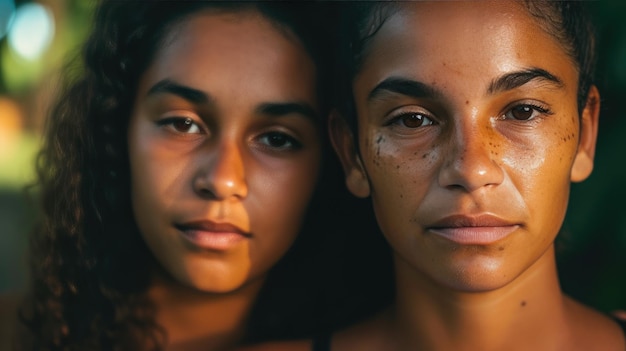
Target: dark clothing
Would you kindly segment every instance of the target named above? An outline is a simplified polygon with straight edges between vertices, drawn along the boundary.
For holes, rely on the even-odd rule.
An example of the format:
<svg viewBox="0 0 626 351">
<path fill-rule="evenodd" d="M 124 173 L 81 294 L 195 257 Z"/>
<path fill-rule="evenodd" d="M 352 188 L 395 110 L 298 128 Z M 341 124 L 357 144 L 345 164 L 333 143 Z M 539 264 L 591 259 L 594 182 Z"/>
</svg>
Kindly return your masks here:
<svg viewBox="0 0 626 351">
<path fill-rule="evenodd" d="M 330 351 L 331 347 L 331 342 L 332 334 L 326 334 L 313 338 L 312 343 L 312 351 Z"/>
</svg>

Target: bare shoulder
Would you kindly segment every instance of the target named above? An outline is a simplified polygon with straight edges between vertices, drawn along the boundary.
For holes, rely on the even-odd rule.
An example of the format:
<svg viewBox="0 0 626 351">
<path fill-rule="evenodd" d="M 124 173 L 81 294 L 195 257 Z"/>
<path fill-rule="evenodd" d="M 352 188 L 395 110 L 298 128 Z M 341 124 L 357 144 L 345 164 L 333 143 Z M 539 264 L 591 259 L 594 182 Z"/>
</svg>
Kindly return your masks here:
<svg viewBox="0 0 626 351">
<path fill-rule="evenodd" d="M 601 313 L 581 304 L 569 298 L 566 302 L 570 316 L 574 324 L 573 334 L 576 335 L 575 341 L 580 350 L 622 351 L 626 349 L 626 337 L 622 329 L 616 321 Z"/>
<path fill-rule="evenodd" d="M 0 294 L 0 350 L 10 350 L 12 346 L 12 341 L 18 330 L 18 309 L 23 295 L 16 293 L 9 294 Z"/>
<path fill-rule="evenodd" d="M 266 342 L 258 344 L 252 345 L 248 345 L 243 347 L 237 348 L 233 351 L 311 351 L 312 340 L 291 340 L 289 341 L 280 341 Z"/>
</svg>

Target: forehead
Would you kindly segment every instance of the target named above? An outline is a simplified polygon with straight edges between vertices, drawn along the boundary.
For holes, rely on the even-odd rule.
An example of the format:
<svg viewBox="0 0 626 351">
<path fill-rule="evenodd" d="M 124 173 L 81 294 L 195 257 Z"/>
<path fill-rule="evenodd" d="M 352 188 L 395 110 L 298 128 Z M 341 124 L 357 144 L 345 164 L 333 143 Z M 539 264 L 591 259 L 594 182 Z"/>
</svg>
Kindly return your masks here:
<svg viewBox="0 0 626 351">
<path fill-rule="evenodd" d="M 248 10 L 224 12 L 209 9 L 190 15 L 174 26 L 156 53 L 152 62 L 142 79 L 144 88 L 163 79 L 171 79 L 212 94 L 237 90 L 241 99 L 250 98 L 265 100 L 292 100 L 309 101 L 315 97 L 315 66 L 303 45 L 294 36 L 254 10 Z"/>
<path fill-rule="evenodd" d="M 408 70 L 414 72 L 432 72 L 432 80 L 443 71 L 449 74 L 454 73 L 481 81 L 490 80 L 496 75 L 516 69 L 535 67 L 568 75 L 574 72 L 573 79 L 577 80 L 576 67 L 562 46 L 548 33 L 544 31 L 537 21 L 520 2 L 512 1 L 418 1 L 398 3 L 397 8 L 384 22 L 376 34 L 372 37 L 364 57 L 362 68 L 357 76 L 367 71 L 369 75 L 373 73 L 383 79 L 388 75 L 397 74 L 406 75 Z"/>
</svg>

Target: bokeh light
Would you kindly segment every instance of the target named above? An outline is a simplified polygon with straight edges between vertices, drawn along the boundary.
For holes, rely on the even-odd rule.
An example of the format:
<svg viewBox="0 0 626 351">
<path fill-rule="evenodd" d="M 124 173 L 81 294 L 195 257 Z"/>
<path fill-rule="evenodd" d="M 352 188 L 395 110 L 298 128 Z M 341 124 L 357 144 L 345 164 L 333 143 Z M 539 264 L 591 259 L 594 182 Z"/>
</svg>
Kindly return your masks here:
<svg viewBox="0 0 626 351">
<path fill-rule="evenodd" d="M 9 31 L 8 38 L 10 47 L 14 51 L 21 57 L 28 60 L 33 60 L 38 59 L 49 46 L 54 36 L 54 19 L 50 10 L 44 6 L 38 3 L 28 3 L 17 8 Z"/>
</svg>

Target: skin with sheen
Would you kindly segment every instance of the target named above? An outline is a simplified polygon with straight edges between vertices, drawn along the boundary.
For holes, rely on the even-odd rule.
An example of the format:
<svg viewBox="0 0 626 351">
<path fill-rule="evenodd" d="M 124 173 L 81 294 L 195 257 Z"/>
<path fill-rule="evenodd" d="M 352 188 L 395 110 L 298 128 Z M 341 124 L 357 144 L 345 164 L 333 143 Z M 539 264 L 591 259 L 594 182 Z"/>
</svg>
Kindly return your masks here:
<svg viewBox="0 0 626 351">
<path fill-rule="evenodd" d="M 133 192 L 133 205 L 139 227 L 146 241 L 166 270 L 186 285 L 209 292 L 227 292 L 261 278 L 293 242 L 316 182 L 320 159 L 320 145 L 316 120 L 315 66 L 296 40 L 279 31 L 272 23 L 255 14 L 206 14 L 195 16 L 176 30 L 141 79 L 129 130 L 129 143 Z"/>
<path fill-rule="evenodd" d="M 389 19 L 372 40 L 372 49 L 354 83 L 356 111 L 359 119 L 360 168 L 353 168 L 350 180 L 354 192 L 361 196 L 371 195 L 380 226 L 397 253 L 397 257 L 440 284 L 463 291 L 488 291 L 506 286 L 545 255 L 551 256 L 550 248 L 564 217 L 568 199 L 570 179 L 582 180 L 590 173 L 593 150 L 579 148 L 579 142 L 593 145 L 594 140 L 581 139 L 576 100 L 577 72 L 565 52 L 526 15 L 507 4 L 495 5 L 492 19 L 485 24 L 484 6 L 438 5 L 431 8 L 426 5 L 406 8 Z M 444 29 L 436 25 L 437 11 L 445 11 L 449 19 Z"/>
</svg>

